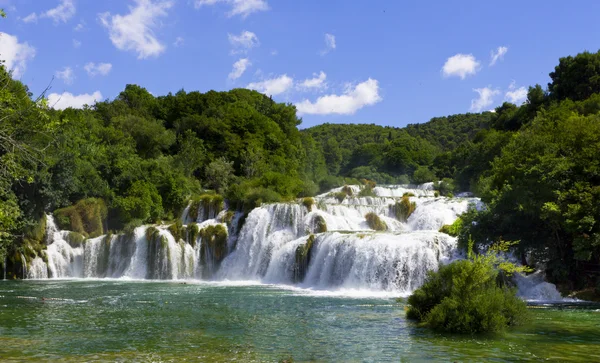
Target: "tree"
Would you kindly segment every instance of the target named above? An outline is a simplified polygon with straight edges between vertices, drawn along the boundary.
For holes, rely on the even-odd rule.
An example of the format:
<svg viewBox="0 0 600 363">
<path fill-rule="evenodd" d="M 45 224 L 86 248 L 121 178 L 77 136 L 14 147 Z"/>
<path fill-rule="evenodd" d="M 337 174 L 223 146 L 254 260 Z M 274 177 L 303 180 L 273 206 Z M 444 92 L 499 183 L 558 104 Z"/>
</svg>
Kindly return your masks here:
<svg viewBox="0 0 600 363">
<path fill-rule="evenodd" d="M 226 158 L 222 157 L 218 159 L 213 161 L 206 166 L 205 171 L 205 176 L 206 184 L 217 192 L 222 193 L 228 188 L 229 184 L 233 177 L 234 173 L 233 162 L 229 162 Z"/>
<path fill-rule="evenodd" d="M 551 97 L 556 100 L 570 99 L 576 101 L 583 100 L 589 98 L 592 94 L 600 92 L 600 51 L 592 53 L 586 51 L 573 57 L 571 56 L 560 58 L 559 63 L 550 74 L 552 82 L 548 84 L 548 89 Z"/>
</svg>

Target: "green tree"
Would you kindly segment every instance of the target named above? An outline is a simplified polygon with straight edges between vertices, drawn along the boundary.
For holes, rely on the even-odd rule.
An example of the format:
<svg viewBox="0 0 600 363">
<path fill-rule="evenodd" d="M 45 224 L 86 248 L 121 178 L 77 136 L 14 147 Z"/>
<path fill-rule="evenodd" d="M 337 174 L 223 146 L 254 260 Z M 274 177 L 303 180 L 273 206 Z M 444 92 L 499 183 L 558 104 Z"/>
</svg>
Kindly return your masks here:
<svg viewBox="0 0 600 363">
<path fill-rule="evenodd" d="M 223 157 L 213 161 L 206 166 L 205 171 L 205 176 L 206 184 L 217 192 L 222 193 L 228 188 L 229 184 L 233 177 L 234 173 L 233 162 L 227 161 L 227 159 Z"/>
<path fill-rule="evenodd" d="M 570 99 L 576 101 L 587 99 L 594 93 L 600 93 L 600 51 L 592 53 L 586 51 L 575 56 L 571 56 L 560 58 L 559 63 L 550 74 L 552 82 L 548 84 L 548 89 L 551 97 L 556 100 Z"/>
</svg>

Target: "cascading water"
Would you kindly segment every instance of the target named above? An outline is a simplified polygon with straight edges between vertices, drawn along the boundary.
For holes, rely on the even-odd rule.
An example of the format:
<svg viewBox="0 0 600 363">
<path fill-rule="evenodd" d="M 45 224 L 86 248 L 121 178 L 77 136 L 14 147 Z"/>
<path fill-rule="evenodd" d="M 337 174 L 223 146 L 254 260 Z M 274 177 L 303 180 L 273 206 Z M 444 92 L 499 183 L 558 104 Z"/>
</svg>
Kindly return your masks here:
<svg viewBox="0 0 600 363">
<path fill-rule="evenodd" d="M 372 190 L 376 196 L 359 196 L 361 187 L 350 186 L 350 195 L 338 200 L 341 187 L 314 198 L 314 204 L 306 206 L 301 203 L 281 203 L 264 205 L 251 211 L 238 232 L 241 213 L 229 214 L 217 198 L 189 204 L 181 216 L 182 230 L 177 231 L 168 226 L 145 226 L 136 228 L 132 233 L 87 239 L 81 244 L 70 243 L 69 232 L 58 230 L 52 216 L 48 216 L 46 256 L 34 257 L 25 273 L 28 278 L 105 278 L 255 280 L 267 283 L 290 284 L 312 289 L 355 289 L 403 294 L 411 292 L 422 284 L 428 271 L 455 257 L 457 239 L 437 231 L 444 225 L 452 223 L 471 206 L 481 208 L 481 202 L 475 198 L 455 198 L 435 197 L 432 183 L 419 186 L 396 186 L 376 187 Z M 416 208 L 406 221 L 400 221 L 395 214 L 395 204 L 407 195 Z M 366 219 L 366 214 L 375 214 L 387 229 L 383 232 L 373 231 Z M 538 291 L 537 295 L 552 294 L 551 286 L 535 284 L 531 281 L 527 291 Z"/>
</svg>

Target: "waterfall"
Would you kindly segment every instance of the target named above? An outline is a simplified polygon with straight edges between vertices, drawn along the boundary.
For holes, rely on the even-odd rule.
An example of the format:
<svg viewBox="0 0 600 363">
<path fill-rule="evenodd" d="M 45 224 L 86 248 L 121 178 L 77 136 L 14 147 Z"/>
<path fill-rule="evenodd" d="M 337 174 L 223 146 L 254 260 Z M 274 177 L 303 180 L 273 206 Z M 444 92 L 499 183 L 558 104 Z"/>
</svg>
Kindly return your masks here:
<svg viewBox="0 0 600 363">
<path fill-rule="evenodd" d="M 305 206 L 301 201 L 269 204 L 256 208 L 247 215 L 228 212 L 223 200 L 214 195 L 207 195 L 187 206 L 180 217 L 181 224 L 140 226 L 128 234 L 109 235 L 86 239 L 73 237 L 73 232 L 58 230 L 52 215 L 47 216 L 46 249 L 27 266 L 24 255 L 23 276 L 32 279 L 55 278 L 116 278 L 173 280 L 186 279 L 249 280 L 292 285 L 312 289 L 353 289 L 407 294 L 419 287 L 430 270 L 435 270 L 439 264 L 456 258 L 456 238 L 437 232 L 443 225 L 452 223 L 471 206 L 482 209 L 481 200 L 464 195 L 457 198 L 435 197 L 432 183 L 419 186 L 402 185 L 373 187 L 374 196 L 360 196 L 361 186 L 350 186 L 351 195 L 338 199 L 341 187 L 313 198 L 315 202 Z M 527 298 L 553 300 L 560 296 L 553 285 L 544 282 L 541 277 L 519 279 L 519 293 Z M 394 206 L 405 196 L 417 207 L 405 222 L 397 219 Z M 385 227 L 383 231 L 373 231 L 366 219 L 366 214 L 375 214 Z"/>
<path fill-rule="evenodd" d="M 20 255 L 20 256 L 22 268 L 22 277 L 23 279 L 27 278 L 28 275 L 27 270 L 27 261 L 25 257 L 21 252 Z"/>
</svg>

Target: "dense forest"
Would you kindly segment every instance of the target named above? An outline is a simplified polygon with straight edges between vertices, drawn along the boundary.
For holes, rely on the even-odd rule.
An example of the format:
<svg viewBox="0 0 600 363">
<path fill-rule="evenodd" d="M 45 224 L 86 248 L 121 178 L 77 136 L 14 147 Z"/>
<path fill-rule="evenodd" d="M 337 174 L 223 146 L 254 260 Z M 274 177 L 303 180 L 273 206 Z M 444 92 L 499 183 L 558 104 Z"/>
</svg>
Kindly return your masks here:
<svg viewBox="0 0 600 363">
<path fill-rule="evenodd" d="M 262 203 L 290 200 L 298 197 L 311 196 L 337 186 L 369 180 L 382 184 L 440 181 L 437 185 L 442 195 L 469 190 L 482 198 L 488 209 L 465 214 L 458 239 L 464 244 L 471 237 L 478 247 L 509 240 L 524 264 L 544 266 L 550 280 L 572 290 L 599 284 L 600 244 L 600 109 L 600 53 L 586 53 L 560 59 L 545 90 L 541 85 L 530 87 L 524 105 L 504 103 L 493 112 L 437 117 L 426 123 L 399 128 L 370 125 L 346 125 L 326 124 L 302 130 L 294 105 L 278 103 L 254 90 L 236 89 L 226 92 L 181 92 L 155 97 L 139 85 L 127 85 L 118 97 L 81 109 L 53 110 L 43 95 L 35 96 L 5 68 L 0 66 L 0 260 L 42 245 L 44 213 L 53 212 L 59 224 L 89 236 L 126 229 L 134 225 L 174 220 L 188 203 L 206 194 L 221 194 L 231 207 L 246 211 Z"/>
</svg>

